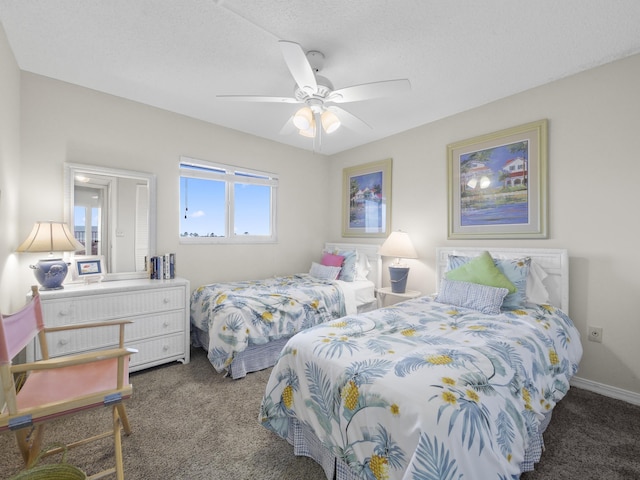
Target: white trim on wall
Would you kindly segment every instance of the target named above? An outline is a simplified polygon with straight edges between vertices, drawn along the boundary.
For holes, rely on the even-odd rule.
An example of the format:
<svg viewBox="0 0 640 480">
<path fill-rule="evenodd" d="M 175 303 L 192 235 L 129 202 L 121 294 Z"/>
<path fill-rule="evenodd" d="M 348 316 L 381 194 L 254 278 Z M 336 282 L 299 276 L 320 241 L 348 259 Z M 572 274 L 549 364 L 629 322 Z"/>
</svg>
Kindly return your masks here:
<svg viewBox="0 0 640 480">
<path fill-rule="evenodd" d="M 626 390 L 578 377 L 573 377 L 570 382 L 570 385 L 579 388 L 590 391 L 612 398 L 624 401 L 636 405 L 640 405 L 640 394 Z"/>
</svg>

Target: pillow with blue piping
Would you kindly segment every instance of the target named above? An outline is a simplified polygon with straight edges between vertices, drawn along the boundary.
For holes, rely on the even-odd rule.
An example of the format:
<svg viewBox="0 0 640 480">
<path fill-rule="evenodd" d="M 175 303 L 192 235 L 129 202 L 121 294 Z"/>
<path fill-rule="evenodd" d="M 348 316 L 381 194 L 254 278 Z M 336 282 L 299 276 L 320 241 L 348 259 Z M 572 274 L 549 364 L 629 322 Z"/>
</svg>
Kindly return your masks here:
<svg viewBox="0 0 640 480">
<path fill-rule="evenodd" d="M 315 262 L 312 262 L 312 265 L 308 274 L 316 278 L 321 279 L 336 280 L 340 272 L 341 267 L 337 266 L 330 266 L 319 264 Z"/>
<path fill-rule="evenodd" d="M 508 288 L 498 288 L 474 283 L 444 279 L 440 282 L 440 290 L 435 299 L 437 302 L 449 304 L 475 310 L 488 315 L 496 315 L 500 313 L 503 302 L 508 293 Z"/>
</svg>

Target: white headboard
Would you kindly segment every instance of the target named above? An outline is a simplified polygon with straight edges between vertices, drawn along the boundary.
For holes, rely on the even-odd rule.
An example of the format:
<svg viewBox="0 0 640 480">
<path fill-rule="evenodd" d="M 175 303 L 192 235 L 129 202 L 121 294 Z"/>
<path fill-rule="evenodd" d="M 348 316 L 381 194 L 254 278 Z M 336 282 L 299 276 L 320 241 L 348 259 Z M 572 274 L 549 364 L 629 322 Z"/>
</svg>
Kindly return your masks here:
<svg viewBox="0 0 640 480">
<path fill-rule="evenodd" d="M 329 251 L 337 249 L 340 250 L 357 250 L 359 255 L 365 255 L 369 261 L 370 267 L 370 272 L 368 277 L 375 285 L 376 289 L 381 287 L 382 279 L 382 259 L 378 252 L 380 245 L 370 244 L 340 243 L 329 242 L 325 244 L 325 249 Z"/>
<path fill-rule="evenodd" d="M 538 265 L 543 268 L 548 275 L 543 282 L 550 296 L 550 303 L 559 308 L 567 314 L 569 313 L 569 270 L 568 251 L 564 249 L 526 248 L 503 248 L 481 247 L 445 247 L 437 248 L 436 285 L 437 289 L 447 267 L 448 254 L 459 254 L 469 256 L 475 256 L 487 250 L 490 254 L 507 258 L 516 258 L 524 256 L 528 256 Z"/>
</svg>

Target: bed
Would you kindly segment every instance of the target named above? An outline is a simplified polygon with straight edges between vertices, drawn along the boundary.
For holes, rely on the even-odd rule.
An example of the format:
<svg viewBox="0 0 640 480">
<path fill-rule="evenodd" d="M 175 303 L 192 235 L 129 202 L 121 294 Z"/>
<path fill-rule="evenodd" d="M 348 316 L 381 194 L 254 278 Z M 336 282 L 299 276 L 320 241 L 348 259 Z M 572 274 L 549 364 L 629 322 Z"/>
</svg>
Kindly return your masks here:
<svg viewBox="0 0 640 480">
<path fill-rule="evenodd" d="M 511 280 L 516 291 L 451 278 L 479 263 L 486 265 L 485 249 L 462 248 L 437 249 L 437 293 L 362 314 L 349 316 L 307 329 L 288 341 L 270 375 L 258 417 L 263 426 L 293 444 L 294 454 L 310 456 L 323 467 L 327 479 L 517 479 L 523 471 L 532 470 L 543 449 L 542 433 L 550 421 L 553 407 L 568 391 L 570 378 L 576 373 L 582 352 L 579 335 L 568 315 L 568 256 L 565 249 L 488 249 L 491 264 Z M 509 294 L 521 297 L 521 304 L 504 306 Z M 458 296 L 452 286 L 463 288 L 464 295 Z M 479 300 L 498 293 L 497 299 Z"/>
<path fill-rule="evenodd" d="M 202 285 L 192 292 L 190 301 L 191 339 L 192 345 L 207 351 L 208 359 L 217 371 L 236 379 L 244 377 L 248 373 L 273 366 L 287 340 L 296 333 L 312 326 L 350 314 L 367 311 L 376 308 L 375 290 L 381 283 L 381 263 L 377 245 L 338 243 L 327 243 L 322 251 L 311 265 L 310 272 L 264 279 Z"/>
</svg>

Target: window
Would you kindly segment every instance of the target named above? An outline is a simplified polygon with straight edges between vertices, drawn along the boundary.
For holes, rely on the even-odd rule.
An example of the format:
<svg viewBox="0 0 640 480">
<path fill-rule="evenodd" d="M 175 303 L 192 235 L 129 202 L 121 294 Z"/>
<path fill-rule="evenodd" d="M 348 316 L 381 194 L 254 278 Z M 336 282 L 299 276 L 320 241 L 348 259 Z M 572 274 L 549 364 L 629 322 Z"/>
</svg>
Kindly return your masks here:
<svg viewBox="0 0 640 480">
<path fill-rule="evenodd" d="M 278 182 L 278 177 L 274 174 L 182 157 L 180 161 L 180 243 L 246 243 L 275 242 L 276 194 Z"/>
</svg>

